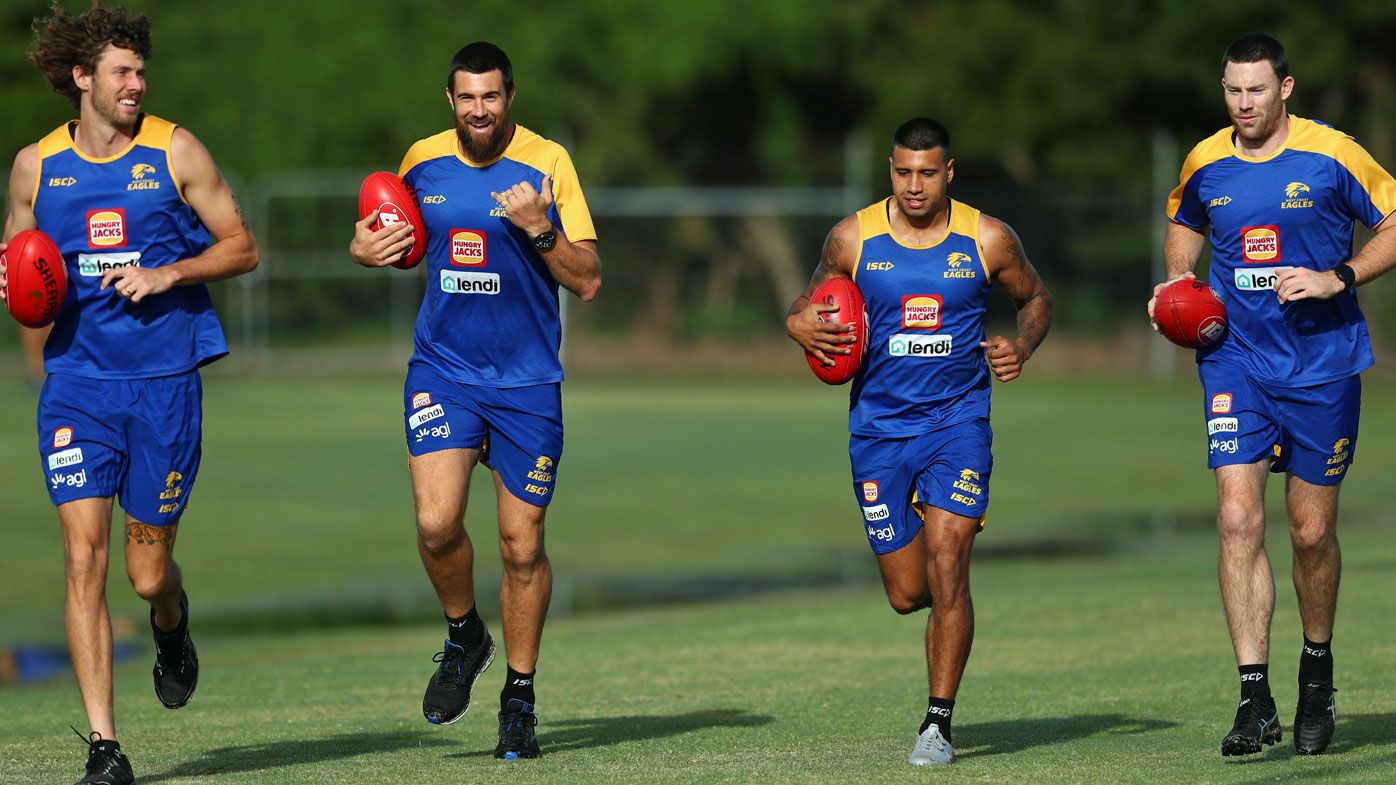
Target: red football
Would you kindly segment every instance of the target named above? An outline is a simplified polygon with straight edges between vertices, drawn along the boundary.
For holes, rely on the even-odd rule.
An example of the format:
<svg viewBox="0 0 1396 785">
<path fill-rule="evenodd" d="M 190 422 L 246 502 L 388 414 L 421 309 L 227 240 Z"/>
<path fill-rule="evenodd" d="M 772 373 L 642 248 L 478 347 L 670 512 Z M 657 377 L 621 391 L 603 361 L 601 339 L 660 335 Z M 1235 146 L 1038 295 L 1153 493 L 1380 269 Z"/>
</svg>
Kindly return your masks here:
<svg viewBox="0 0 1396 785">
<path fill-rule="evenodd" d="M 1204 282 L 1194 279 L 1181 279 L 1167 286 L 1159 293 L 1155 306 L 1154 317 L 1161 334 L 1174 343 L 1187 348 L 1202 348 L 1219 341 L 1226 331 L 1227 323 L 1225 306 L 1213 290 Z"/>
<path fill-rule="evenodd" d="M 62 307 L 68 286 L 64 262 L 57 246 L 49 236 L 36 229 L 20 231 L 11 239 L 3 256 L 7 272 L 7 310 L 22 325 L 33 328 L 43 327 L 53 322 Z"/>
<path fill-rule="evenodd" d="M 853 326 L 855 341 L 847 345 L 852 351 L 847 355 L 829 355 L 835 361 L 833 366 L 823 365 L 815 356 L 807 352 L 807 360 L 815 375 L 827 384 L 838 385 L 846 383 L 856 375 L 861 364 L 867 341 L 867 327 L 864 303 L 861 293 L 852 280 L 841 278 L 831 278 L 819 285 L 812 298 L 812 302 L 838 306 L 838 310 L 820 314 L 820 320 L 826 322 L 836 322 Z"/>
<path fill-rule="evenodd" d="M 383 227 L 406 221 L 414 227 L 416 240 L 405 256 L 392 265 L 402 269 L 409 269 L 417 265 L 423 257 L 426 246 L 426 231 L 413 190 L 400 178 L 390 172 L 380 171 L 369 174 L 360 187 L 358 208 L 360 221 L 377 210 L 380 218 L 370 227 L 374 232 Z"/>
</svg>

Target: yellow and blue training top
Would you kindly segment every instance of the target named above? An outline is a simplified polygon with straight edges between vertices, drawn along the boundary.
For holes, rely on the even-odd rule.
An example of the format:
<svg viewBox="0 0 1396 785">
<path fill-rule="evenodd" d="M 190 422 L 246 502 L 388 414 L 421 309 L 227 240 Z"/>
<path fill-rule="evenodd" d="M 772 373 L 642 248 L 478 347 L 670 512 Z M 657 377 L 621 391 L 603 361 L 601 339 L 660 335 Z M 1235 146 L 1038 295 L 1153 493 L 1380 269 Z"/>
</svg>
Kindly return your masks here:
<svg viewBox="0 0 1396 785">
<path fill-rule="evenodd" d="M 415 190 L 427 232 L 427 286 L 415 329 L 412 362 L 428 364 L 460 383 L 496 387 L 516 387 L 559 382 L 564 378 L 558 354 L 561 336 L 558 284 L 526 234 L 512 224 L 491 195 L 525 181 L 541 192 L 543 176 L 551 174 L 554 203 L 548 214 L 554 226 L 572 242 L 597 238 L 572 161 L 561 146 L 516 124 L 513 138 L 499 158 L 479 165 L 460 154 L 455 129 L 415 142 L 401 164 L 400 175 Z"/>
<path fill-rule="evenodd" d="M 1354 219 L 1373 228 L 1396 209 L 1396 183 L 1352 137 L 1319 122 L 1290 115 L 1289 135 L 1281 149 L 1259 159 L 1236 154 L 1230 126 L 1198 144 L 1185 160 L 1179 185 L 1169 196 L 1167 217 L 1199 232 L 1209 225 L 1212 248 L 1210 283 L 1227 307 L 1229 331 L 1224 340 L 1198 351 L 1198 362 L 1225 362 L 1239 367 L 1256 379 L 1281 387 L 1311 386 L 1355 375 L 1374 364 L 1368 329 L 1353 291 L 1341 293 L 1329 300 L 1307 299 L 1280 305 L 1274 291 L 1279 272 L 1300 266 L 1326 272 L 1352 256 Z"/>
<path fill-rule="evenodd" d="M 113 156 L 98 159 L 84 154 L 74 142 L 76 120 L 60 127 L 39 141 L 39 166 L 32 200 L 38 228 L 53 239 L 63 256 L 70 288 L 45 347 L 45 371 L 102 379 L 152 378 L 183 373 L 227 355 L 228 348 L 207 288 L 202 285 L 178 286 L 136 304 L 118 295 L 115 286 L 99 291 L 102 275 L 109 270 L 132 265 L 154 268 L 199 255 L 212 244 L 208 231 L 185 199 L 168 150 L 176 125 L 157 117 L 143 114 L 131 145 Z"/>
<path fill-rule="evenodd" d="M 849 429 L 854 435 L 899 437 L 915 435 L 953 423 L 989 415 L 990 397 L 989 377 L 982 342 L 990 281 L 979 234 L 981 212 L 951 199 L 949 224 L 943 237 L 927 245 L 908 245 L 894 235 L 889 221 L 890 197 L 857 212 L 859 241 L 853 279 L 863 295 L 868 318 L 868 336 L 863 363 L 852 387 Z"/>
</svg>

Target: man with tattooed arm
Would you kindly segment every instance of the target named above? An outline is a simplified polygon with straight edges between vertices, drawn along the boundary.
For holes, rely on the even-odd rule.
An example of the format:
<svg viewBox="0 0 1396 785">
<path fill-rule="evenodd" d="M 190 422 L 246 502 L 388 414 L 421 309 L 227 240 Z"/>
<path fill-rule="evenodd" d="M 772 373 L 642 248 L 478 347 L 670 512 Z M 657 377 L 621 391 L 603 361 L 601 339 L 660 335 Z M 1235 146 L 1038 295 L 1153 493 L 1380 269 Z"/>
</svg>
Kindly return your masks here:
<svg viewBox="0 0 1396 785">
<path fill-rule="evenodd" d="M 837 223 L 826 240 L 821 261 L 805 293 L 792 304 L 786 323 L 788 334 L 803 348 L 827 364 L 854 340 L 845 325 L 820 322 L 819 315 L 835 307 L 810 301 L 816 287 L 829 278 L 852 278 L 864 297 L 868 320 L 868 339 L 862 367 L 853 382 L 849 427 L 853 486 L 868 540 L 877 558 L 889 603 L 901 615 L 930 608 L 926 637 L 930 702 L 908 762 L 917 767 L 953 763 L 951 721 L 955 698 L 972 643 L 974 623 L 969 587 L 969 560 L 974 537 L 983 526 L 991 470 L 990 375 L 1004 383 L 1014 379 L 1045 336 L 1052 317 L 1052 300 L 1010 226 L 946 196 L 954 171 L 948 131 L 937 121 L 916 117 L 896 131 L 889 165 L 894 194 Z M 983 323 L 992 282 L 1017 305 L 1017 337 L 986 336 Z"/>
</svg>

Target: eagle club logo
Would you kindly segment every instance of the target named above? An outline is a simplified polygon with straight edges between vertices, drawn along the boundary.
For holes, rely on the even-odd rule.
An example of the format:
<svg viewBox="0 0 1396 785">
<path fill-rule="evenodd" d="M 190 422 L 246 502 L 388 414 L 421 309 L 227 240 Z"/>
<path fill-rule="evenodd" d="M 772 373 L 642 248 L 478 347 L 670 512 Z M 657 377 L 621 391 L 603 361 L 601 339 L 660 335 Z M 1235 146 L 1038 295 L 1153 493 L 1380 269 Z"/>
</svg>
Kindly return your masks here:
<svg viewBox="0 0 1396 785">
<path fill-rule="evenodd" d="M 151 164 L 139 163 L 132 166 L 131 175 L 132 180 L 127 187 L 127 191 L 142 190 L 156 190 L 160 188 L 160 182 L 156 179 L 146 179 L 147 175 L 153 175 L 157 171 Z"/>
<path fill-rule="evenodd" d="M 125 246 L 127 242 L 126 231 L 126 218 L 124 209 L 120 208 L 112 209 L 99 209 L 87 211 L 87 215 L 89 246 L 96 248 L 111 248 Z"/>
<path fill-rule="evenodd" d="M 944 300 L 940 295 L 928 294 L 916 294 L 902 297 L 903 328 L 939 329 L 941 325 L 941 308 Z"/>
<path fill-rule="evenodd" d="M 450 236 L 451 261 L 453 265 L 464 266 L 485 266 L 487 261 L 487 239 L 485 233 L 467 229 L 452 229 Z"/>
<path fill-rule="evenodd" d="M 1314 205 L 1313 200 L 1305 197 L 1311 190 L 1307 184 L 1297 181 L 1289 183 L 1285 189 L 1286 199 L 1281 202 L 1281 209 L 1294 209 L 1309 208 Z"/>
<path fill-rule="evenodd" d="M 1280 261 L 1281 255 L 1279 227 L 1274 225 L 1244 227 L 1241 231 L 1243 259 L 1248 263 L 1262 263 Z"/>
<path fill-rule="evenodd" d="M 973 260 L 969 255 L 962 252 L 953 252 L 947 255 L 946 261 L 948 268 L 943 274 L 943 278 L 959 278 L 972 279 L 976 277 L 976 272 L 972 264 Z"/>
</svg>

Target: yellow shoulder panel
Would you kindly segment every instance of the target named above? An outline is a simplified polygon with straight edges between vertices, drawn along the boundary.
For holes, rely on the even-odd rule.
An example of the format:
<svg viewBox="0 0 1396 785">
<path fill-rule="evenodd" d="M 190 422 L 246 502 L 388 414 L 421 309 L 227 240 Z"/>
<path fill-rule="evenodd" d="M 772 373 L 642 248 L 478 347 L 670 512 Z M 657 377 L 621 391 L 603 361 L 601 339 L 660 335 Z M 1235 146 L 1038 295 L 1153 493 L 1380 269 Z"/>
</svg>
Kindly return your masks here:
<svg viewBox="0 0 1396 785">
<path fill-rule="evenodd" d="M 72 148 L 73 144 L 71 130 L 74 120 L 60 126 L 45 136 L 38 142 L 37 163 L 30 202 L 31 206 L 35 204 L 38 196 L 42 176 L 43 162 L 46 158 Z"/>
<path fill-rule="evenodd" d="M 1293 129 L 1289 149 L 1323 155 L 1332 159 L 1347 170 L 1367 193 L 1383 217 L 1396 213 L 1396 182 L 1353 137 L 1343 132 L 1304 118 L 1292 117 Z"/>
<path fill-rule="evenodd" d="M 398 173 L 399 178 L 405 176 L 412 168 L 425 161 L 443 157 L 455 156 L 456 152 L 456 131 L 452 129 L 437 134 L 418 141 L 410 147 L 401 163 Z"/>
<path fill-rule="evenodd" d="M 1234 149 L 1231 141 L 1232 127 L 1227 126 L 1196 145 L 1185 160 L 1181 171 L 1179 184 L 1171 193 L 1168 199 L 1166 214 L 1170 220 L 1175 218 L 1181 204 L 1182 195 L 1191 178 L 1203 167 L 1234 154 Z"/>
<path fill-rule="evenodd" d="M 978 244 L 979 240 L 980 211 L 964 203 L 952 199 L 949 227 L 950 232 L 973 238 Z"/>
<path fill-rule="evenodd" d="M 890 234 L 891 229 L 887 217 L 886 199 L 882 199 L 860 210 L 855 214 L 857 222 L 858 233 L 857 246 L 853 249 L 854 265 L 852 276 L 855 283 L 861 262 L 861 254 L 862 246 L 866 240 L 884 234 Z"/>
<path fill-rule="evenodd" d="M 73 147 L 72 128 L 73 120 L 58 127 L 41 139 L 38 143 L 38 157 L 41 164 L 43 159 Z"/>
<path fill-rule="evenodd" d="M 162 118 L 147 114 L 142 118 L 140 130 L 134 140 L 135 144 L 168 151 L 169 147 L 176 125 Z"/>
<path fill-rule="evenodd" d="M 563 231 L 569 241 L 596 240 L 598 236 L 574 166 L 566 150 L 560 145 L 521 126 L 516 126 L 515 136 L 505 153 L 505 157 L 551 176 L 554 201 L 560 217 Z"/>
</svg>

